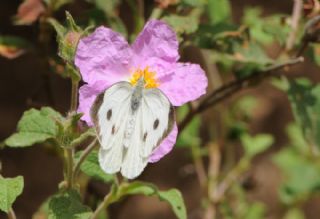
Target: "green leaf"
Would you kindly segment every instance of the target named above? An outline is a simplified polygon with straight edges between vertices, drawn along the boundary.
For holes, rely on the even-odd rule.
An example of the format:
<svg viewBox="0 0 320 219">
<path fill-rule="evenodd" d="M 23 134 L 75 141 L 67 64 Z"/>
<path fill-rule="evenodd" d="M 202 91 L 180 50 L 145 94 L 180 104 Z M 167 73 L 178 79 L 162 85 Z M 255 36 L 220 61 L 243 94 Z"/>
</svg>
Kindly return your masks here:
<svg viewBox="0 0 320 219">
<path fill-rule="evenodd" d="M 305 218 L 304 214 L 302 210 L 298 208 L 293 208 L 291 209 L 285 214 L 284 219 L 305 219 Z"/>
<path fill-rule="evenodd" d="M 102 181 L 103 182 L 108 183 L 114 180 L 114 179 L 113 175 L 107 174 L 102 170 L 99 164 L 97 151 L 94 151 L 90 153 L 81 165 L 81 167 L 80 167 L 82 172 L 96 180 Z M 79 157 L 80 156 L 80 152 L 77 156 Z"/>
<path fill-rule="evenodd" d="M 89 219 L 92 214 L 92 212 L 90 208 L 82 204 L 80 196 L 76 191 L 72 190 L 60 195 L 53 196 L 49 202 L 49 215 L 48 219 Z"/>
<path fill-rule="evenodd" d="M 287 86 L 284 86 L 284 91 L 286 91 L 288 95 L 291 105 L 295 119 L 303 132 L 304 137 L 306 141 L 310 145 L 315 145 L 320 147 L 320 85 L 313 85 L 309 80 L 302 78 L 293 80 L 287 82 Z"/>
<path fill-rule="evenodd" d="M 280 189 L 280 197 L 283 202 L 287 204 L 291 204 L 304 198 L 320 190 L 320 178 L 319 176 L 320 166 L 316 163 L 306 157 L 301 156 L 301 154 L 291 147 L 282 150 L 273 157 L 273 159 L 283 172 L 286 179 L 283 183 Z"/>
<path fill-rule="evenodd" d="M 242 20 L 243 24 L 249 27 L 250 33 L 251 38 L 256 41 L 262 44 L 270 44 L 275 41 L 277 41 L 283 45 L 287 38 L 291 28 L 283 22 L 283 15 L 274 14 L 271 16 L 266 17 L 262 17 L 262 9 L 257 7 L 253 8 L 251 7 L 244 10 L 244 16 Z"/>
<path fill-rule="evenodd" d="M 163 20 L 171 26 L 175 31 L 178 35 L 186 34 L 190 34 L 193 33 L 198 29 L 199 19 L 197 16 L 187 15 L 189 16 L 182 16 L 171 14 L 172 15 L 165 16 L 164 15 Z"/>
<path fill-rule="evenodd" d="M 24 181 L 22 176 L 18 176 L 14 178 L 2 178 L 0 175 L 0 210 L 4 211 L 4 212 L 8 213 L 8 212 L 12 206 L 12 205 L 18 196 L 22 193 L 24 185 Z"/>
<path fill-rule="evenodd" d="M 180 219 L 186 219 L 187 217 L 186 210 L 183 198 L 180 192 L 176 189 L 172 189 L 165 191 L 159 191 L 157 187 L 153 184 L 136 181 L 136 182 L 131 183 L 126 185 L 119 188 L 119 192 L 120 196 L 131 195 L 142 194 L 148 196 L 156 196 L 160 199 L 159 200 L 167 202 L 170 205 L 174 212 L 176 216 Z"/>
<path fill-rule="evenodd" d="M 272 136 L 273 135 L 265 134 L 259 134 L 255 136 L 251 136 L 248 134 L 243 134 L 241 137 L 241 142 L 244 148 L 245 152 L 246 155 L 250 157 L 254 156 L 264 151 L 273 144 L 274 140 Z"/>
<path fill-rule="evenodd" d="M 182 219 L 187 218 L 185 206 L 183 200 L 183 198 L 180 192 L 176 189 L 171 189 L 167 191 L 163 191 L 158 193 L 160 200 L 162 200 L 168 202 L 171 206 L 174 212 L 179 219 Z"/>
<path fill-rule="evenodd" d="M 303 131 L 299 125 L 295 123 L 292 123 L 288 125 L 287 129 L 287 133 L 290 140 L 290 144 L 295 147 L 298 151 L 303 153 L 306 154 L 309 152 L 308 144 L 304 138 L 303 133 Z"/>
<path fill-rule="evenodd" d="M 228 0 L 208 0 L 208 13 L 210 21 L 211 24 L 215 24 L 223 22 L 227 22 L 231 20 L 231 8 L 230 1 Z"/>
<path fill-rule="evenodd" d="M 5 140 L 5 144 L 11 147 L 24 147 L 31 146 L 36 143 L 40 143 L 51 138 L 55 138 L 57 134 L 57 127 L 55 121 L 56 120 L 62 117 L 59 113 L 48 107 L 43 107 L 40 111 L 35 109 L 31 109 L 25 112 L 22 117 L 18 123 L 17 132 Z"/>
</svg>

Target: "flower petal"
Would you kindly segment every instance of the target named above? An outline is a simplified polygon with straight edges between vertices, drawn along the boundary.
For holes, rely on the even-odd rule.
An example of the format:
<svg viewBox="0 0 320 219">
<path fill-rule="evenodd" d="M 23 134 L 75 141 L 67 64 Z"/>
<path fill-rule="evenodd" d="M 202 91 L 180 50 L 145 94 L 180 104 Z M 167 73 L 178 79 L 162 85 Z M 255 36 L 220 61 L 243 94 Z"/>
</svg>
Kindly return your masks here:
<svg viewBox="0 0 320 219">
<path fill-rule="evenodd" d="M 89 84 L 93 84 L 97 81 L 103 80 L 109 83 L 114 83 L 123 80 L 129 76 L 129 67 L 132 55 L 132 52 L 130 47 L 126 40 L 118 33 L 111 30 L 111 29 L 104 27 L 99 27 L 92 34 L 87 37 L 81 39 L 78 45 L 75 58 L 75 64 L 80 70 L 83 80 Z"/>
<path fill-rule="evenodd" d="M 152 20 L 147 22 L 143 30 L 139 35 L 134 43 L 133 42 L 132 48 L 135 55 L 133 58 L 133 66 L 137 68 L 144 69 L 145 67 L 149 67 L 158 74 L 161 74 L 166 69 L 170 69 L 172 64 L 175 64 L 179 58 L 178 47 L 178 43 L 176 35 L 174 31 L 164 22 L 156 20 Z"/>
<path fill-rule="evenodd" d="M 93 104 L 96 97 L 109 86 L 112 84 L 108 84 L 104 82 L 106 81 L 99 81 L 91 85 L 87 84 L 80 87 L 79 92 L 79 103 L 78 110 L 76 110 L 80 113 L 83 113 L 83 117 L 82 115 L 81 120 L 85 121 L 89 126 L 93 126 L 93 122 L 91 120 L 90 114 L 90 110 Z"/>
<path fill-rule="evenodd" d="M 175 123 L 173 128 L 169 135 L 165 138 L 162 142 L 155 150 L 149 158 L 149 162 L 154 163 L 158 161 L 172 150 L 173 146 L 175 145 L 178 132 L 177 124 Z"/>
<path fill-rule="evenodd" d="M 196 99 L 205 94 L 208 83 L 207 77 L 206 77 L 205 73 L 198 64 L 182 63 L 178 63 L 174 69 L 170 73 L 163 76 L 159 78 L 160 83 L 159 87 L 169 99 L 174 106 L 178 106 L 182 105 L 187 102 L 192 101 Z"/>
</svg>

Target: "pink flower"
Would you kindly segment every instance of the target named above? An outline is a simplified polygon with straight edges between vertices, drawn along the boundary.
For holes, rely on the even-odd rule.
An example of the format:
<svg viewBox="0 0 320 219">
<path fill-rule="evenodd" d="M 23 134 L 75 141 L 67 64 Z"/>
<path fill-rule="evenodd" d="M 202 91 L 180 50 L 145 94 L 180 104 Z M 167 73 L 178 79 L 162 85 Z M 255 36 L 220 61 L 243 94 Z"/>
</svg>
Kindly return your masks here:
<svg viewBox="0 0 320 219">
<path fill-rule="evenodd" d="M 121 81 L 129 81 L 133 77 L 132 73 L 136 70 L 147 69 L 155 74 L 154 76 L 157 82 L 157 86 L 168 98 L 174 106 L 179 106 L 189 101 L 195 100 L 206 92 L 207 82 L 207 78 L 204 72 L 199 65 L 195 64 L 178 62 L 179 58 L 178 49 L 178 43 L 175 32 L 163 21 L 153 20 L 148 22 L 131 47 L 126 40 L 119 33 L 115 32 L 108 28 L 104 27 L 97 28 L 94 33 L 80 40 L 77 50 L 75 60 L 75 64 L 80 70 L 83 80 L 86 84 L 80 88 L 79 103 L 78 111 L 84 114 L 82 118 L 88 125 L 92 125 L 90 114 L 90 109 L 97 95 L 115 83 Z M 149 162 L 155 162 L 171 151 L 176 141 L 178 131 L 175 123 L 174 128 L 169 135 L 152 154 L 149 159 Z"/>
</svg>

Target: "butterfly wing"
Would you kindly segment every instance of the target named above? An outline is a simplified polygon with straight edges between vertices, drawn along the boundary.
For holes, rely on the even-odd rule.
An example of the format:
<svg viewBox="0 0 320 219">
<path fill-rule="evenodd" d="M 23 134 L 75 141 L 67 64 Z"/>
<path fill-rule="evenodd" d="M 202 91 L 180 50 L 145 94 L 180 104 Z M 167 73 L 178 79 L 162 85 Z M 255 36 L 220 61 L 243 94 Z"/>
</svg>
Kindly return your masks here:
<svg viewBox="0 0 320 219">
<path fill-rule="evenodd" d="M 131 85 L 127 82 L 120 82 L 115 84 L 99 95 L 96 99 L 91 110 L 91 117 L 94 123 L 99 141 L 101 145 L 100 149 L 99 158 L 99 162 L 102 169 L 106 172 L 110 174 L 120 171 L 121 166 L 123 158 L 123 138 L 126 127 L 126 122 L 129 115 L 130 109 L 130 101 L 133 89 Z"/>
<path fill-rule="evenodd" d="M 173 127 L 174 117 L 174 109 L 166 96 L 158 89 L 154 88 L 155 89 L 144 89 L 140 105 L 136 113 L 136 117 L 133 131 L 123 162 L 121 169 L 121 174 L 130 179 L 134 178 L 141 174 L 148 162 L 148 158 L 154 150 L 168 134 L 169 134 Z"/>
</svg>

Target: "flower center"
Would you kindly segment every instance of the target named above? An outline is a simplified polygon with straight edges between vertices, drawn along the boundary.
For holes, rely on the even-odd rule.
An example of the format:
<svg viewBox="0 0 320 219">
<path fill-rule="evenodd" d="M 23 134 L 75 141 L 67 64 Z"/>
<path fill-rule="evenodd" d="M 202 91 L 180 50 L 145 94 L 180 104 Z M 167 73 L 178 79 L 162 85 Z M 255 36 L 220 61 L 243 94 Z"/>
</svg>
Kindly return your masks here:
<svg viewBox="0 0 320 219">
<path fill-rule="evenodd" d="M 133 74 L 129 81 L 134 87 L 137 83 L 138 81 L 142 76 L 144 79 L 144 87 L 147 88 L 156 88 L 160 85 L 159 84 L 155 77 L 157 73 L 150 71 L 148 67 L 144 68 L 146 69 L 140 70 L 142 69 L 137 69 Z"/>
</svg>

